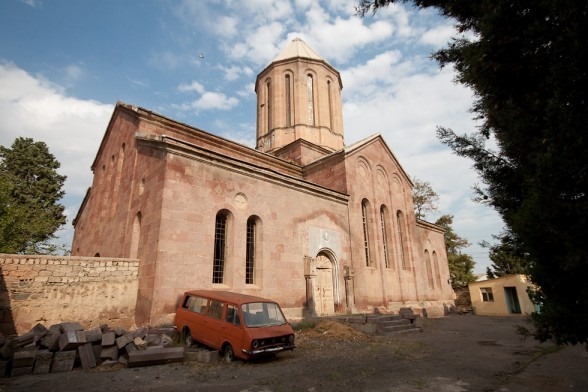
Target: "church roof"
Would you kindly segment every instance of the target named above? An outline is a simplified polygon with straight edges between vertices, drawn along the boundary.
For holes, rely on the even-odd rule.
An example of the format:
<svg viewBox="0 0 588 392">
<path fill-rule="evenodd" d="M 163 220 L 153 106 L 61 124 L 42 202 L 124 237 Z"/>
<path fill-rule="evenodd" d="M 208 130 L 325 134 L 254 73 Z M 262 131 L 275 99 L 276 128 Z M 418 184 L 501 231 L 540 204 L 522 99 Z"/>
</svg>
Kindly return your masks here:
<svg viewBox="0 0 588 392">
<path fill-rule="evenodd" d="M 321 61 L 326 61 L 315 51 L 306 44 L 301 38 L 296 38 L 291 41 L 277 57 L 272 61 L 275 62 L 288 59 L 297 58 L 306 58 Z"/>
</svg>

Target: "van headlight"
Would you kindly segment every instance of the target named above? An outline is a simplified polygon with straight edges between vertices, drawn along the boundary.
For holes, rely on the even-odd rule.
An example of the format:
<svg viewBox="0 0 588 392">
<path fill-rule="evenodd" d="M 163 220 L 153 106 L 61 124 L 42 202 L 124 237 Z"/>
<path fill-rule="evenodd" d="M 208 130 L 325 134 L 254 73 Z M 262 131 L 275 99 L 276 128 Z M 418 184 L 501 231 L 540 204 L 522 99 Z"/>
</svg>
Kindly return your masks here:
<svg viewBox="0 0 588 392">
<path fill-rule="evenodd" d="M 258 340 L 253 340 L 252 343 L 252 347 L 255 349 L 257 349 L 259 345 L 259 344 Z"/>
<path fill-rule="evenodd" d="M 295 336 L 293 335 L 289 335 L 288 339 L 289 343 L 289 344 L 293 344 L 295 339 Z"/>
</svg>

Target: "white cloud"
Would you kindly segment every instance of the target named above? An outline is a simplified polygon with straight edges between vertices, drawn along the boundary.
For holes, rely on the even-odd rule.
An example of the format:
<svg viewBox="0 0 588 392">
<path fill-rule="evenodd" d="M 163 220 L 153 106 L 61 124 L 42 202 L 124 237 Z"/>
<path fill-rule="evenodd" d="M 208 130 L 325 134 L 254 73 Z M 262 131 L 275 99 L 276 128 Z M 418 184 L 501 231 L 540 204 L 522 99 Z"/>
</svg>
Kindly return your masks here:
<svg viewBox="0 0 588 392">
<path fill-rule="evenodd" d="M 457 33 L 455 29 L 452 25 L 440 25 L 426 31 L 421 37 L 419 41 L 420 43 L 433 46 L 434 47 L 442 47 L 446 45 L 451 39 Z"/>
<path fill-rule="evenodd" d="M 204 86 L 200 83 L 196 81 L 194 81 L 189 84 L 181 84 L 177 89 L 181 92 L 196 92 L 200 94 L 204 93 L 206 91 L 205 90 Z"/>
<path fill-rule="evenodd" d="M 59 172 L 67 176 L 64 186 L 66 198 L 62 201 L 70 218 L 76 213 L 87 188 L 91 185 L 92 175 L 90 167 L 113 110 L 113 106 L 90 100 L 81 100 L 67 95 L 62 88 L 32 75 L 10 63 L 0 63 L 0 145 L 11 146 L 16 137 L 29 137 L 37 141 L 44 141 L 48 146 L 50 151 L 61 164 Z M 62 237 L 69 243 L 72 237 L 72 227 L 68 224 Z"/>
</svg>

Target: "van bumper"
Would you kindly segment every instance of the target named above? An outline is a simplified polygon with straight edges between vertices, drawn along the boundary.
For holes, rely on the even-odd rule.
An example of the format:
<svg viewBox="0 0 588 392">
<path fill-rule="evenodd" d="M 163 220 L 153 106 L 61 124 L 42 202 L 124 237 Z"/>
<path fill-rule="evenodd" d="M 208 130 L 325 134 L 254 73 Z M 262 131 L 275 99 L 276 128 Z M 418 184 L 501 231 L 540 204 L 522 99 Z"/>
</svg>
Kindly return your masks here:
<svg viewBox="0 0 588 392">
<path fill-rule="evenodd" d="M 250 356 L 254 356 L 267 353 L 279 352 L 280 351 L 292 350 L 297 347 L 294 345 L 288 345 L 286 346 L 270 347 L 257 349 L 255 350 L 247 351 L 249 350 L 242 349 L 243 353 L 244 353 Z"/>
</svg>

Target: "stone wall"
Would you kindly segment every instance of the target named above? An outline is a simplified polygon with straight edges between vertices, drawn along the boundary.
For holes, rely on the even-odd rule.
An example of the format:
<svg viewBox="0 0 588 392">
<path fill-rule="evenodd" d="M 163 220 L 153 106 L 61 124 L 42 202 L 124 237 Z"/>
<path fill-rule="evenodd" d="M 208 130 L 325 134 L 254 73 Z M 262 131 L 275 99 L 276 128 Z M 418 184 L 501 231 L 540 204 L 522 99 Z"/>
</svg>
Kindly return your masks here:
<svg viewBox="0 0 588 392">
<path fill-rule="evenodd" d="M 68 321 L 78 321 L 85 329 L 106 323 L 111 326 L 132 327 L 134 323 L 135 307 L 137 297 L 139 260 L 134 259 L 25 255 L 0 254 L 0 332 L 6 335 L 26 333 L 38 323 L 50 325 Z"/>
</svg>

